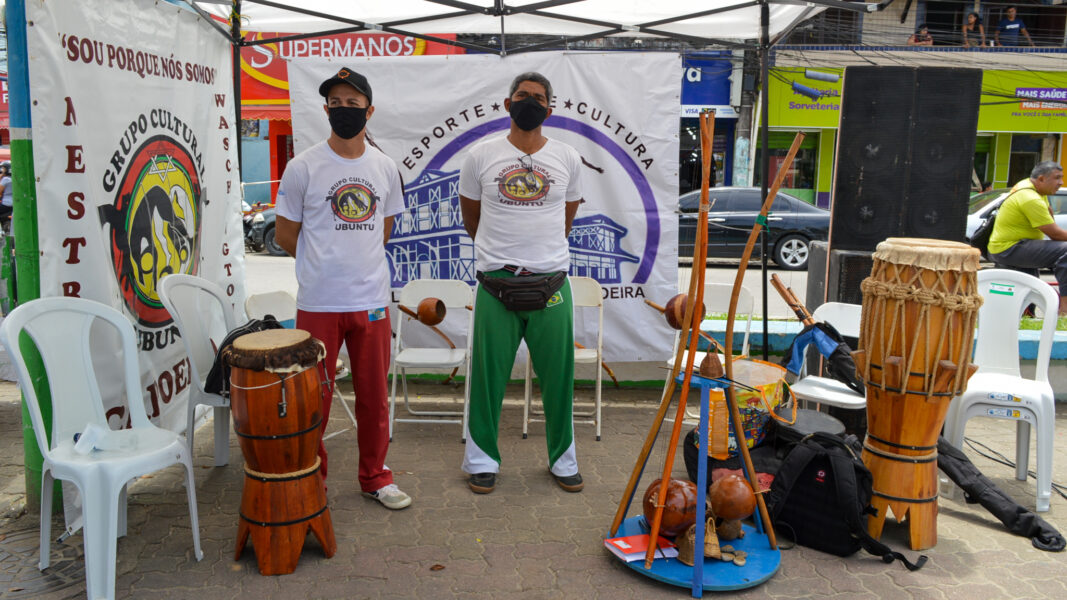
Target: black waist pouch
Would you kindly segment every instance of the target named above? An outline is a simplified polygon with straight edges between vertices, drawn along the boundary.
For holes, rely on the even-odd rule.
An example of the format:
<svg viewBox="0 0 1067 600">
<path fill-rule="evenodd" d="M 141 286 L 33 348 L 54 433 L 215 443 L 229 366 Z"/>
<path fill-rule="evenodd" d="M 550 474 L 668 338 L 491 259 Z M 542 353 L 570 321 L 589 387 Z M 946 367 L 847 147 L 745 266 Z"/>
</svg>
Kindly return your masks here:
<svg viewBox="0 0 1067 600">
<path fill-rule="evenodd" d="M 476 277 L 484 289 L 494 297 L 502 302 L 507 309 L 513 311 L 538 310 L 545 308 L 554 294 L 561 289 L 567 278 L 567 273 L 563 271 L 547 274 L 498 278 L 494 277 L 486 277 L 483 272 L 478 271 Z"/>
</svg>

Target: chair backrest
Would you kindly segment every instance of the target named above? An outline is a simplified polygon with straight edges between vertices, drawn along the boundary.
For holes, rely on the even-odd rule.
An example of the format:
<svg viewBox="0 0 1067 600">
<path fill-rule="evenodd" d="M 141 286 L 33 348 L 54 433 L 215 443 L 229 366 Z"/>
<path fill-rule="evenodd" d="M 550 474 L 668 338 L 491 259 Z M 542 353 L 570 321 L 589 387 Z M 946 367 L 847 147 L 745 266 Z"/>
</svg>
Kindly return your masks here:
<svg viewBox="0 0 1067 600">
<path fill-rule="evenodd" d="M 474 299 L 473 288 L 463 280 L 429 279 L 417 279 L 408 282 L 400 291 L 398 304 L 416 312 L 420 301 L 428 297 L 432 297 L 441 300 L 447 309 L 446 320 L 450 314 L 460 314 L 459 310 L 467 313 L 467 323 L 465 333 L 467 340 L 466 348 L 470 348 L 471 337 L 470 333 L 473 325 L 473 311 L 467 308 L 473 306 Z M 396 326 L 396 353 L 403 347 L 402 332 L 403 324 L 406 320 L 406 316 L 402 314 L 392 316 Z"/>
<path fill-rule="evenodd" d="M 592 308 L 597 308 L 597 347 L 598 351 L 602 348 L 603 338 L 603 292 L 599 282 L 590 277 L 570 276 L 569 280 L 572 294 L 572 302 L 575 308 L 583 307 Z"/>
<path fill-rule="evenodd" d="M 285 327 L 294 329 L 297 310 L 295 297 L 287 291 L 280 290 L 250 295 L 245 302 L 245 310 L 249 319 L 261 319 L 267 315 L 272 315 Z"/>
<path fill-rule="evenodd" d="M 457 308 L 471 306 L 474 298 L 471 286 L 462 280 L 434 279 L 417 279 L 408 282 L 400 291 L 399 303 L 407 308 L 415 309 L 420 301 L 428 297 L 434 297 L 439 299 L 445 304 L 446 308 Z"/>
<path fill-rule="evenodd" d="M 33 300 L 19 306 L 6 316 L 0 326 L 0 339 L 16 367 L 20 383 L 42 455 L 47 456 L 60 440 L 70 440 L 90 423 L 108 427 L 101 391 L 101 382 L 115 387 L 118 382 L 101 380 L 92 358 L 106 356 L 109 362 L 122 368 L 121 383 L 124 389 L 130 422 L 133 427 L 151 426 L 146 415 L 140 378 L 136 336 L 132 325 L 127 317 L 112 307 L 86 299 L 65 297 L 51 297 Z M 39 399 L 28 369 L 24 343 L 21 336 L 25 332 L 42 358 L 52 404 L 51 446 L 39 403 Z"/>
<path fill-rule="evenodd" d="M 826 323 L 832 326 L 844 337 L 858 338 L 862 327 L 862 305 L 839 302 L 826 302 L 815 309 L 812 313 L 812 317 L 815 321 Z M 800 371 L 802 376 L 807 375 L 813 371 L 808 364 L 808 359 L 819 355 L 812 345 L 804 354 L 804 362 Z"/>
<path fill-rule="evenodd" d="M 860 334 L 862 318 L 862 305 L 839 302 L 826 302 L 815 309 L 811 316 L 817 321 L 832 325 L 842 336 L 858 338 Z"/>
<path fill-rule="evenodd" d="M 1043 312 L 1043 319 L 1036 364 L 1035 379 L 1048 382 L 1048 368 L 1058 317 L 1059 295 L 1050 285 L 1035 277 L 1018 271 L 1002 269 L 985 269 L 979 271 L 977 276 L 978 290 L 984 301 L 983 306 L 979 309 L 975 351 L 973 362 L 984 371 L 1020 376 L 1019 355 L 1019 324 L 1024 310 L 1032 302 Z"/>
<path fill-rule="evenodd" d="M 180 333 L 192 366 L 194 381 L 201 391 L 215 358 L 218 347 L 228 333 L 236 327 L 234 312 L 225 292 L 215 284 L 203 278 L 184 274 L 173 274 L 163 278 L 160 282 L 158 289 L 160 299 L 172 317 Z"/>
<path fill-rule="evenodd" d="M 597 307 L 603 305 L 603 292 L 600 283 L 594 279 L 589 277 L 570 276 L 569 279 L 571 285 L 572 299 L 574 306 L 589 307 Z"/>
<path fill-rule="evenodd" d="M 705 283 L 703 301 L 707 313 L 728 313 L 734 285 L 726 283 Z M 736 315 L 744 315 L 745 325 L 741 348 L 741 354 L 748 355 L 750 347 L 749 342 L 754 304 L 753 296 L 749 290 L 742 286 L 739 291 Z M 682 332 L 676 332 L 674 347 L 677 348 Z"/>
</svg>

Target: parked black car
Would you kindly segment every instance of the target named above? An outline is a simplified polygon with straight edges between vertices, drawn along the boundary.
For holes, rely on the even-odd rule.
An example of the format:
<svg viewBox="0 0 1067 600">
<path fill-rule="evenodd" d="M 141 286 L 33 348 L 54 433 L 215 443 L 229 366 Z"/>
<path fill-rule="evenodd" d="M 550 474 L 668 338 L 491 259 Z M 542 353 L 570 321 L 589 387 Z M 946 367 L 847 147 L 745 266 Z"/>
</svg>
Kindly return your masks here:
<svg viewBox="0 0 1067 600">
<path fill-rule="evenodd" d="M 266 250 L 270 254 L 276 256 L 287 256 L 286 251 L 279 246 L 275 240 L 275 208 L 271 206 L 257 212 L 263 219 L 256 218 L 252 225 L 250 236 L 250 245 L 257 249 L 261 248 Z"/>
<path fill-rule="evenodd" d="M 802 270 L 807 268 L 810 241 L 828 239 L 830 212 L 807 203 L 780 191 L 771 206 L 768 222 L 770 257 L 781 269 Z M 752 187 L 719 187 L 710 189 L 709 199 L 712 203 L 709 214 L 708 239 L 708 258 L 739 258 L 762 205 L 761 189 Z M 679 197 L 679 258 L 687 258 L 693 255 L 700 191 L 695 190 Z M 759 258 L 761 246 L 757 243 L 753 258 Z"/>
</svg>

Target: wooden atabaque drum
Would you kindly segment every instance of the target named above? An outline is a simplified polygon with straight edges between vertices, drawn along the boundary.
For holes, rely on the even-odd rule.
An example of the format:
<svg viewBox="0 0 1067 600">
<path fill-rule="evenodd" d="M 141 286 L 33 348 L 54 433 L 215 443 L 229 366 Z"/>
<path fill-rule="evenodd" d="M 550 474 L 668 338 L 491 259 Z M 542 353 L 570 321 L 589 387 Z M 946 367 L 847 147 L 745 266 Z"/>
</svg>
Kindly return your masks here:
<svg viewBox="0 0 1067 600">
<path fill-rule="evenodd" d="M 871 275 L 862 282 L 862 324 L 858 350 L 853 353 L 858 374 L 866 383 L 868 433 L 864 442 L 863 461 L 872 472 L 874 492 L 871 504 L 879 513 L 868 518 L 868 530 L 875 539 L 881 536 L 887 509 L 891 509 L 899 522 L 908 518 L 910 547 L 917 550 L 935 546 L 938 490 L 936 443 L 951 399 L 965 390 L 967 380 L 973 372 L 970 362 L 978 309 L 983 301 L 977 291 L 978 250 L 966 244 L 939 240 L 911 238 L 890 238 L 877 245 Z"/>
<path fill-rule="evenodd" d="M 321 434 L 322 387 L 316 367 L 321 343 L 302 330 L 276 329 L 240 336 L 224 353 L 224 358 L 231 367 L 231 408 L 235 429 L 247 466 L 253 470 L 268 473 L 288 473 L 308 468 L 315 463 Z"/>
<path fill-rule="evenodd" d="M 231 410 L 245 462 L 245 483 L 242 496 L 235 560 L 239 558 L 250 536 L 253 543 L 260 573 L 266 575 L 286 574 L 295 571 L 309 528 L 319 541 L 328 559 L 336 552 L 336 545 L 317 452 L 321 437 L 322 386 L 317 365 L 325 355 L 324 345 L 303 330 L 278 329 L 251 333 L 240 337 L 223 350 L 222 358 L 231 368 Z"/>
</svg>

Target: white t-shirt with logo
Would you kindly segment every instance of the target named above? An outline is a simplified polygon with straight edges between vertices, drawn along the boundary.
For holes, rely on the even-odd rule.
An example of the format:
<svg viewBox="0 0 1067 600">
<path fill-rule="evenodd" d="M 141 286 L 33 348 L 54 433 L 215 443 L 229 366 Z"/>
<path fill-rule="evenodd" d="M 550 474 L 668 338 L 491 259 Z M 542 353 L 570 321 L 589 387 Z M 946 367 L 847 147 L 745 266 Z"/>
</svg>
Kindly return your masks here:
<svg viewBox="0 0 1067 600">
<path fill-rule="evenodd" d="M 383 242 L 384 218 L 402 212 L 404 208 L 401 180 L 395 162 L 380 151 L 370 145 L 358 159 L 347 159 L 337 155 L 324 140 L 293 158 L 288 164 L 282 178 L 276 198 L 276 214 L 289 220 L 302 223 L 297 243 L 296 272 L 298 284 L 297 307 L 302 310 L 312 312 L 346 312 L 367 310 L 387 306 L 389 302 L 389 270 Z"/>
<path fill-rule="evenodd" d="M 475 257 L 478 268 L 483 271 L 499 269 L 506 265 L 522 267 L 534 272 L 568 271 L 570 254 L 565 228 L 565 203 L 579 201 L 582 197 L 580 185 L 581 157 L 573 147 L 550 138 L 538 152 L 527 155 L 502 136 L 485 140 L 472 147 L 461 169 L 459 195 L 481 202 L 480 218 L 475 240 Z"/>
</svg>

